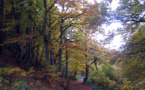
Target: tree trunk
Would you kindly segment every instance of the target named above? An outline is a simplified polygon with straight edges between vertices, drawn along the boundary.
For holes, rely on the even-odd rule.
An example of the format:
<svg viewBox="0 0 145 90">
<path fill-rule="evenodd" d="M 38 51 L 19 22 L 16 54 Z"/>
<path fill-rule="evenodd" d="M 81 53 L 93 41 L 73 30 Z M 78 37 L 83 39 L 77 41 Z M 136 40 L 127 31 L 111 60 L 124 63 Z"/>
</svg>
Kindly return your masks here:
<svg viewBox="0 0 145 90">
<path fill-rule="evenodd" d="M 26 49 L 26 57 L 25 55 L 26 59 L 26 60 L 24 64 L 26 70 L 29 70 L 29 67 L 32 66 L 33 58 L 32 53 L 33 55 L 32 43 L 31 42 L 27 42 Z"/>
<path fill-rule="evenodd" d="M 17 21 L 17 23 L 14 28 L 15 29 L 15 33 L 13 34 L 18 35 L 22 34 L 20 32 L 20 24 L 19 21 L 20 23 L 21 12 L 17 12 L 17 10 L 21 9 L 19 7 L 15 7 L 15 3 L 16 4 L 20 3 L 18 2 L 14 3 L 16 2 L 13 0 L 11 0 L 12 8 L 12 14 L 14 17 L 15 21 Z M 15 43 L 17 51 L 17 52 L 16 56 L 17 60 L 16 62 L 21 66 L 23 67 L 23 63 L 22 59 L 24 54 L 23 51 L 23 45 L 21 44 Z M 17 37 L 16 35 L 15 37 Z"/>
<path fill-rule="evenodd" d="M 46 56 L 46 59 L 49 63 L 49 52 L 48 43 L 48 39 L 46 34 L 46 30 L 47 18 L 47 12 L 48 14 L 46 7 L 47 0 L 43 0 L 44 4 L 45 12 L 45 18 L 44 19 L 42 31 L 43 31 L 44 44 Z"/>
<path fill-rule="evenodd" d="M 63 78 L 66 78 L 67 80 L 68 76 L 68 54 L 67 45 L 66 47 L 66 53 L 65 60 L 66 58 L 65 69 L 63 74 Z"/>
<path fill-rule="evenodd" d="M 94 63 L 97 71 L 98 71 L 97 62 L 98 59 L 99 61 L 99 58 L 94 56 Z"/>
<path fill-rule="evenodd" d="M 39 51 L 39 45 L 36 46 L 37 50 L 36 48 L 36 54 L 35 63 L 35 67 L 38 67 L 36 66 L 40 67 L 39 66 L 38 62 L 39 63 L 38 61 Z"/>
<path fill-rule="evenodd" d="M 88 78 L 89 69 L 89 65 L 86 65 L 86 74 L 84 80 L 84 82 L 86 82 Z"/>
<path fill-rule="evenodd" d="M 66 71 L 65 78 L 68 78 L 68 49 L 66 52 Z"/>
<path fill-rule="evenodd" d="M 24 54 L 23 52 L 24 50 L 23 49 L 23 45 L 17 45 L 17 61 L 16 61 L 23 69 L 24 64 L 23 66 L 24 63 L 22 59 Z"/>
<path fill-rule="evenodd" d="M 49 24 L 48 28 L 49 26 L 49 31 L 48 35 L 49 45 L 51 46 L 50 51 L 50 57 L 51 65 L 54 65 L 54 57 L 53 56 L 54 54 L 52 46 L 53 46 L 51 36 L 51 22 L 52 16 L 51 18 L 51 13 L 49 13 L 49 22 L 48 26 Z"/>
<path fill-rule="evenodd" d="M 51 65 L 54 65 L 54 59 L 53 55 L 54 55 L 53 51 L 50 51 L 50 53 Z"/>
<path fill-rule="evenodd" d="M 62 72 L 62 48 L 60 48 L 59 51 L 60 54 L 59 59 L 59 72 Z"/>
<path fill-rule="evenodd" d="M 3 28 L 3 5 L 4 1 L 2 0 L 0 3 L 0 55 L 3 51 L 3 46 L 4 38 L 4 34 L 2 30 Z"/>
<path fill-rule="evenodd" d="M 69 54 L 68 49 L 68 45 L 66 45 L 66 65 L 65 69 L 66 67 L 65 73 L 66 71 L 65 76 L 65 78 L 68 78 L 68 56 L 69 58 L 68 52 Z M 66 44 L 68 41 L 69 40 L 66 40 Z"/>
<path fill-rule="evenodd" d="M 75 79 L 77 74 L 77 70 L 76 69 L 73 77 L 74 81 Z"/>
<path fill-rule="evenodd" d="M 33 63 L 33 55 L 34 49 L 32 47 L 33 43 L 31 39 L 27 38 L 29 39 L 25 39 L 29 42 L 26 43 L 26 48 L 25 48 L 27 53 L 26 54 L 26 58 L 25 69 L 29 70 L 29 67 L 31 67 Z M 28 35 L 32 32 L 32 28 L 31 25 L 32 27 L 32 22 L 30 21 L 28 21 L 29 25 L 27 29 L 26 30 L 26 34 Z M 32 1 L 30 0 L 28 3 L 29 6 L 32 7 Z M 32 16 L 32 10 L 31 9 L 29 10 L 28 11 L 30 15 L 28 16 Z"/>
<path fill-rule="evenodd" d="M 63 40 L 63 36 L 62 38 L 63 34 L 63 27 L 64 26 L 60 25 L 60 45 L 59 54 L 60 52 L 59 59 L 59 72 L 62 72 L 62 50 Z M 62 25 L 63 24 L 63 20 L 61 20 Z"/>
</svg>

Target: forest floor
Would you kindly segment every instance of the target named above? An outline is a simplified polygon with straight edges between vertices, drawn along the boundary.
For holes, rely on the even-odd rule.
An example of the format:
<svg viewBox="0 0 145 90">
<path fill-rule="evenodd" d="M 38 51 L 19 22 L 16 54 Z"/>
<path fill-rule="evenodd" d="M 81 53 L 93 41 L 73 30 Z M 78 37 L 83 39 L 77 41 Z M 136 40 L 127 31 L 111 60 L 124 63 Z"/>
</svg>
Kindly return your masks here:
<svg viewBox="0 0 145 90">
<path fill-rule="evenodd" d="M 27 86 L 27 88 L 29 90 L 29 89 L 32 90 L 30 89 L 35 90 L 49 90 L 47 89 L 52 90 L 63 90 L 63 87 L 61 86 L 52 86 L 50 83 L 46 82 L 46 80 L 37 79 L 37 80 L 31 77 L 26 77 L 28 78 L 21 78 L 23 79 L 19 81 L 22 81 L 23 80 L 27 82 L 23 83 L 22 84 L 23 87 L 25 83 L 26 85 L 25 90 Z M 16 65 L 15 59 L 13 55 L 9 50 L 5 49 L 4 48 L 4 53 L 2 54 L 0 54 L 0 68 L 11 67 L 9 68 L 20 67 L 17 63 Z M 84 77 L 81 78 L 83 79 L 77 80 L 74 81 L 74 80 L 69 83 L 68 90 L 93 90 L 93 87 L 92 87 L 86 83 L 83 83 L 83 81 Z M 0 72 L 0 78 L 1 76 L 0 83 L 0 90 L 21 90 L 21 83 L 20 85 L 18 81 L 16 82 L 8 83 L 7 84 L 4 80 L 8 80 L 6 79 L 4 79 L 3 75 L 1 75 L 2 73 Z M 12 84 L 13 83 L 16 85 L 17 85 L 17 87 L 13 87 Z M 8 75 L 9 78 L 12 75 Z M 2 81 L 2 77 L 3 79 Z"/>
<path fill-rule="evenodd" d="M 83 82 L 84 78 L 84 76 L 82 79 L 74 81 L 71 83 L 70 84 L 68 90 L 93 90 L 93 87 L 92 87 L 86 83 Z"/>
</svg>

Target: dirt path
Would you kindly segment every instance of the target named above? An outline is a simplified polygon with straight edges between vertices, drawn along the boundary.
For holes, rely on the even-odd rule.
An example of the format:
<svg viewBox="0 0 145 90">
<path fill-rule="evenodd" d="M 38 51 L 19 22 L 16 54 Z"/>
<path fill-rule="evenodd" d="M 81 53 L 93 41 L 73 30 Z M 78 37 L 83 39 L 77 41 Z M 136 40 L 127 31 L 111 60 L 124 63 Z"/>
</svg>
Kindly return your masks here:
<svg viewBox="0 0 145 90">
<path fill-rule="evenodd" d="M 93 88 L 89 85 L 85 83 L 83 83 L 83 81 L 84 77 L 81 79 L 73 82 L 69 85 L 69 89 L 67 90 L 93 90 Z"/>
</svg>

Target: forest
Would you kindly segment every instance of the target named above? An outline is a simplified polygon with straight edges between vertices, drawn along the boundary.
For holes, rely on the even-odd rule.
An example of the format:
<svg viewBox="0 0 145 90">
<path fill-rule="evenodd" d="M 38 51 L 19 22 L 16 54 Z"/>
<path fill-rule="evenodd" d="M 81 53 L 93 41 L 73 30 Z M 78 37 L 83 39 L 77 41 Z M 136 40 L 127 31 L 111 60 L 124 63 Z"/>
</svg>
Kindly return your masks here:
<svg viewBox="0 0 145 90">
<path fill-rule="evenodd" d="M 88 0 L 0 0 L 0 90 L 144 90 L 145 88 L 145 0 L 120 0 L 119 5 L 116 10 L 111 11 L 110 5 L 112 2 L 112 0 L 102 0 L 102 3 L 98 0 L 94 0 L 94 3 L 89 3 Z M 119 50 L 107 48 L 103 47 L 111 42 L 116 35 L 114 33 L 121 35 L 125 43 Z M 116 32 L 113 31 L 107 35 L 102 27 L 103 23 L 109 25 L 114 21 L 120 22 L 124 28 L 118 28 Z M 93 36 L 96 35 L 101 34 L 105 37 L 101 42 Z"/>
</svg>

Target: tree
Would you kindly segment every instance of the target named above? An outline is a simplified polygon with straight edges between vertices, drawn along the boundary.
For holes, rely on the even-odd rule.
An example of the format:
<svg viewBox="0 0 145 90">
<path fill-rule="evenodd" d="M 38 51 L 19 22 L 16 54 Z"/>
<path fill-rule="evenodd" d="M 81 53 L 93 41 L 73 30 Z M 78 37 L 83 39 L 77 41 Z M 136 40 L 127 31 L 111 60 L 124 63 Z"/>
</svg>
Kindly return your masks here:
<svg viewBox="0 0 145 90">
<path fill-rule="evenodd" d="M 108 17 L 106 5 L 105 3 L 98 4 L 100 3 L 88 4 L 86 0 L 79 0 L 75 1 L 65 0 L 29 0 L 25 1 L 15 0 L 8 0 L 5 2 L 1 3 L 1 10 L 0 17 L 4 21 L 0 21 L 1 24 L 0 29 L 1 29 L 0 34 L 5 33 L 6 40 L 3 41 L 1 37 L 0 43 L 5 45 L 12 51 L 16 58 L 16 62 L 23 68 L 28 71 L 30 67 L 34 67 L 37 69 L 42 70 L 42 68 L 49 69 L 53 69 L 53 73 L 58 70 L 66 79 L 72 72 L 74 77 L 80 71 L 86 70 L 86 77 L 88 77 L 89 73 L 90 66 L 91 60 L 95 55 L 91 53 L 91 37 L 90 35 L 95 32 L 100 25 L 107 20 L 107 15 Z M 64 73 L 61 72 L 64 71 Z"/>
<path fill-rule="evenodd" d="M 127 0 L 123 0 L 119 2 L 121 3 L 120 4 L 121 6 L 117 9 L 118 13 L 118 16 L 122 21 L 127 22 L 132 22 L 136 23 L 141 22 L 145 22 L 144 15 L 144 8 L 145 10 L 144 4 L 145 2 L 140 0 L 131 0 L 133 1 Z"/>
<path fill-rule="evenodd" d="M 133 1 L 127 0 L 121 0 L 120 3 L 120 7 L 118 7 L 115 13 L 116 13 L 115 16 L 116 19 L 122 21 L 127 28 L 125 29 L 129 28 L 127 29 L 130 30 L 132 32 L 133 32 L 137 29 L 140 24 L 140 23 L 144 23 L 145 22 L 145 18 L 144 9 L 145 9 L 144 4 L 145 2 L 140 0 L 131 0 Z"/>
<path fill-rule="evenodd" d="M 124 71 L 125 76 L 132 80 L 142 79 L 143 77 L 141 76 L 144 76 L 144 68 L 143 66 L 145 65 L 144 61 L 143 61 L 145 57 L 144 56 L 145 50 L 144 43 L 145 45 L 145 40 L 144 33 L 145 35 L 144 28 L 145 26 L 143 25 L 141 26 L 140 27 L 138 31 L 137 29 L 137 32 L 131 36 L 131 37 L 127 43 L 125 47 L 125 50 L 124 51 L 126 55 L 123 55 L 126 57 L 124 61 L 123 60 L 124 64 L 124 68 L 125 72 Z"/>
<path fill-rule="evenodd" d="M 59 21 L 60 33 L 59 40 L 60 38 L 59 42 L 60 46 L 59 51 L 59 72 L 62 72 L 62 61 L 63 47 L 62 49 L 63 43 L 63 38 L 64 34 L 67 30 L 68 29 L 73 26 L 73 27 L 76 26 L 78 25 L 76 24 L 80 24 L 75 22 L 78 22 L 80 16 L 82 16 L 85 12 L 82 10 L 85 8 L 79 7 L 82 5 L 82 1 L 78 1 L 80 0 L 76 1 L 62 0 L 60 0 L 58 4 L 59 8 L 62 9 L 58 12 L 59 14 L 59 19 L 60 17 Z"/>
<path fill-rule="evenodd" d="M 45 46 L 46 58 L 46 59 L 49 63 L 49 50 L 48 45 L 50 37 L 50 31 L 49 34 L 48 33 L 49 36 L 46 35 L 46 28 L 47 20 L 47 16 L 48 12 L 52 9 L 55 4 L 56 4 L 57 0 L 54 0 L 52 4 L 47 8 L 47 0 L 43 0 L 45 12 L 45 16 L 42 29 L 43 33 L 44 42 Z M 51 25 L 49 25 L 49 29 L 51 29 Z M 50 21 L 49 23 L 51 23 Z M 50 1 L 50 3 L 51 3 L 51 2 Z M 51 18 L 51 17 L 50 16 L 50 18 Z"/>
<path fill-rule="evenodd" d="M 4 24 L 3 19 L 3 14 L 4 4 L 4 0 L 2 0 L 0 3 L 0 55 L 3 51 L 3 46 L 4 38 L 4 34 L 2 30 L 3 28 L 3 22 Z"/>
</svg>

